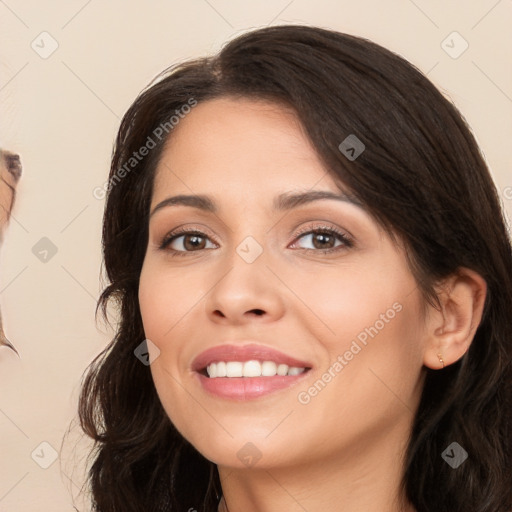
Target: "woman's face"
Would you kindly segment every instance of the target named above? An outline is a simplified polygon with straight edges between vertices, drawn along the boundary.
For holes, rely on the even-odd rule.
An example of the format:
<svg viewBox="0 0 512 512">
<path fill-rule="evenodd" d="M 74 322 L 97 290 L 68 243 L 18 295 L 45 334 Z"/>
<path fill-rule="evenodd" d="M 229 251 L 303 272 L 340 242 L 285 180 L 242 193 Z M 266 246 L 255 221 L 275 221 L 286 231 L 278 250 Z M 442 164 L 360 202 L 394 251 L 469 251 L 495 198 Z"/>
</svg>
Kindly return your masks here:
<svg viewBox="0 0 512 512">
<path fill-rule="evenodd" d="M 160 400 L 178 431 L 208 459 L 222 466 L 242 467 L 256 463 L 261 467 L 309 463 L 314 459 L 355 456 L 395 434 L 401 439 L 408 430 L 424 383 L 422 369 L 426 335 L 421 310 L 422 299 L 402 249 L 395 246 L 366 211 L 340 191 L 306 138 L 295 116 L 281 107 L 261 101 L 222 98 L 200 103 L 174 128 L 156 172 L 149 225 L 149 241 L 140 278 L 139 299 L 145 333 L 154 360 L 150 368 Z M 257 345 L 264 349 L 274 349 L 310 369 L 294 376 L 226 377 L 210 378 L 193 369 L 200 353 L 222 345 Z M 242 364 L 246 360 L 264 360 L 263 371 L 273 373 L 283 361 L 276 354 L 249 353 L 244 356 L 229 350 L 204 361 L 224 361 L 228 372 L 251 371 L 258 364 Z M 216 212 L 194 204 L 166 200 L 180 195 L 207 195 Z M 322 191 L 340 196 L 342 200 L 327 198 L 305 201 L 286 201 L 291 195 Z M 193 232 L 184 236 L 178 229 Z"/>
</svg>

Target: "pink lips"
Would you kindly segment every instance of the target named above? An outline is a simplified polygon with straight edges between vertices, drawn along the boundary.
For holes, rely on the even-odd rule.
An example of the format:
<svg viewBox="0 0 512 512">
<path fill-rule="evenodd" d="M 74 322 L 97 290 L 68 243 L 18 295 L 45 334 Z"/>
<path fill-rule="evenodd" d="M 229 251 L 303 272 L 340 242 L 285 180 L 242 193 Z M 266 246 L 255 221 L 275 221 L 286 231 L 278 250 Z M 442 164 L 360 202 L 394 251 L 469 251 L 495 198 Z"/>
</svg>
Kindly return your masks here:
<svg viewBox="0 0 512 512">
<path fill-rule="evenodd" d="M 249 344 L 244 346 L 224 345 L 214 347 L 203 352 L 193 360 L 192 366 L 204 390 L 213 395 L 223 398 L 241 401 L 257 398 L 291 386 L 304 379 L 311 367 L 310 363 L 296 359 L 274 349 L 255 344 Z M 221 361 L 237 361 L 244 362 L 249 360 L 272 361 L 278 364 L 285 364 L 291 367 L 307 368 L 306 371 L 298 375 L 289 376 L 257 377 L 242 377 L 232 378 L 224 377 L 210 378 L 201 373 L 210 363 Z"/>
</svg>

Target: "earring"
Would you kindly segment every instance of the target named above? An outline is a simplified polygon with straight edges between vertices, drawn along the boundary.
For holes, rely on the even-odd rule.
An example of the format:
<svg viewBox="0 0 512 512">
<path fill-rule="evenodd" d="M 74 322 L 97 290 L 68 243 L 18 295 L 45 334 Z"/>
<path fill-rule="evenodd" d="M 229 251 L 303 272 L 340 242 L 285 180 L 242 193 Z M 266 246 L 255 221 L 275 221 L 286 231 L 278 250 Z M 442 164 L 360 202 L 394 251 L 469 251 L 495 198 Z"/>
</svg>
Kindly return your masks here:
<svg viewBox="0 0 512 512">
<path fill-rule="evenodd" d="M 443 358 L 442 359 L 442 354 L 437 354 L 438 357 L 441 364 L 442 364 L 442 368 L 444 369 L 445 365 Z"/>
</svg>

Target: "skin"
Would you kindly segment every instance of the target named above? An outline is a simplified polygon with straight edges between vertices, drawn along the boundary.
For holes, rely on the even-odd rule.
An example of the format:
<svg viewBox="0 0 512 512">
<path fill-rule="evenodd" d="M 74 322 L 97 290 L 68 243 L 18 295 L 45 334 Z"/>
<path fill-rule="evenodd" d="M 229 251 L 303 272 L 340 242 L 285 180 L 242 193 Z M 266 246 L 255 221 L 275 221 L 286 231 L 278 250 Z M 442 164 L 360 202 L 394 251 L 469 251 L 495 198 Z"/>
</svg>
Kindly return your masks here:
<svg viewBox="0 0 512 512">
<path fill-rule="evenodd" d="M 180 194 L 207 194 L 219 206 L 216 215 L 183 205 L 162 207 L 150 217 L 148 246 L 140 278 L 139 301 L 146 337 L 154 343 L 151 371 L 160 400 L 176 428 L 204 456 L 218 465 L 225 501 L 218 510 L 271 512 L 278 511 L 340 511 L 378 510 L 382 512 L 414 511 L 398 492 L 401 460 L 424 382 L 425 366 L 441 370 L 439 352 L 447 366 L 466 353 L 478 324 L 485 296 L 485 281 L 467 269 L 438 286 L 443 306 L 439 311 L 429 306 L 422 315 L 423 300 L 401 247 L 395 245 L 363 208 L 350 202 L 323 199 L 283 212 L 272 212 L 272 199 L 280 193 L 316 190 L 340 193 L 340 188 L 325 169 L 293 113 L 268 102 L 245 99 L 222 98 L 198 104 L 172 132 L 157 170 L 150 210 L 166 198 Z M 214 397 L 204 392 L 191 368 L 192 360 L 205 349 L 235 340 L 251 340 L 311 363 L 312 368 L 304 382 L 261 398 L 241 402 Z M 353 341 L 398 302 L 401 308 L 356 355 L 306 405 L 298 400 L 298 393 L 306 391 L 350 348 Z M 299 229 L 319 226 L 335 227 L 352 238 L 354 245 L 348 248 L 337 238 L 322 242 L 318 235 L 297 235 Z M 252 263 L 247 263 L 235 250 L 247 236 L 253 236 L 264 252 Z M 178 238 L 165 250 L 159 248 L 161 240 L 179 226 L 203 232 L 205 237 L 194 244 L 191 236 Z M 251 465 L 244 463 L 236 453 L 250 441 L 262 457 Z M 339 249 L 328 254 L 321 250 L 328 247 Z M 173 249 L 184 256 L 171 256 Z"/>
</svg>

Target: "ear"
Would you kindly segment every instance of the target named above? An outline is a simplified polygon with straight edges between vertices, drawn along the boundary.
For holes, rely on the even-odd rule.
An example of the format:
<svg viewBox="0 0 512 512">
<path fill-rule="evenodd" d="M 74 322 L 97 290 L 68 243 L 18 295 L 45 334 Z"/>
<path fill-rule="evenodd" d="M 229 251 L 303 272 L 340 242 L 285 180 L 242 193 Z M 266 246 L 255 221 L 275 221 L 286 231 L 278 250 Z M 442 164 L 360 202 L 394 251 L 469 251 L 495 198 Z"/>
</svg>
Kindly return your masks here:
<svg viewBox="0 0 512 512">
<path fill-rule="evenodd" d="M 425 366 L 434 369 L 441 369 L 459 360 L 468 350 L 481 320 L 487 291 L 486 281 L 476 272 L 466 268 L 459 268 L 456 273 L 445 279 L 437 288 L 441 309 L 430 307 L 426 322 L 427 326 L 427 341 L 425 345 L 424 360 Z"/>
</svg>

